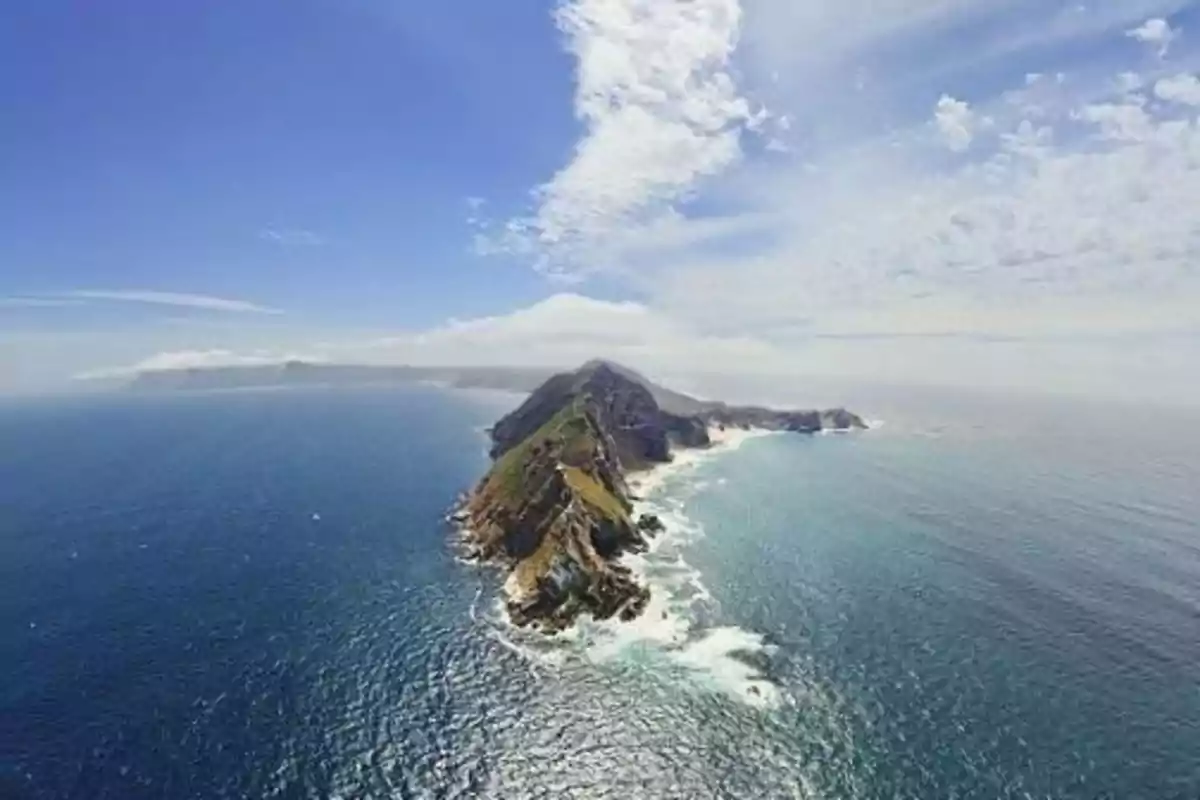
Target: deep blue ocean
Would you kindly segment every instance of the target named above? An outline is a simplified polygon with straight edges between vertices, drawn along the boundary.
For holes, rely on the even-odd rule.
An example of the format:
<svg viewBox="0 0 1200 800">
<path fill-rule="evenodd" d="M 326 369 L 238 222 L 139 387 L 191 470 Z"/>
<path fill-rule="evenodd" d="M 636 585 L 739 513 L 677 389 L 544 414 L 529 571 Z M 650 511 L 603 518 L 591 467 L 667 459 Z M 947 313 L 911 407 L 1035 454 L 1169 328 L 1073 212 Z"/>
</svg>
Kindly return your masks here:
<svg viewBox="0 0 1200 800">
<path fill-rule="evenodd" d="M 646 504 L 662 513 L 671 529 L 637 565 L 655 588 L 652 610 L 634 626 L 590 625 L 555 643 L 509 629 L 496 609 L 497 576 L 456 560 L 441 514 L 487 467 L 482 428 L 517 402 L 510 396 L 380 388 L 16 400 L 0 402 L 0 798 L 589 798 L 1114 798 L 1200 799 L 1200 417 L 1189 412 L 1048 400 L 927 396 L 855 402 L 884 426 L 855 436 L 761 436 L 727 452 L 682 460 L 646 489 Z"/>
</svg>

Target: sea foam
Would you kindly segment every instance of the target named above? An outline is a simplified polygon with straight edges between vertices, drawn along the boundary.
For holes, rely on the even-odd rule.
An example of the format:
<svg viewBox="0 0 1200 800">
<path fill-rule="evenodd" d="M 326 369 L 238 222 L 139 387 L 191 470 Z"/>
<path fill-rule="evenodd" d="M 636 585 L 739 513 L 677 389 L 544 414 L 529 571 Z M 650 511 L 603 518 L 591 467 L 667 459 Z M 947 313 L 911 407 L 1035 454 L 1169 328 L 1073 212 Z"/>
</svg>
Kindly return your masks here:
<svg viewBox="0 0 1200 800">
<path fill-rule="evenodd" d="M 644 613 L 631 621 L 582 619 L 552 638 L 512 625 L 498 600 L 485 621 L 493 637 L 505 648 L 543 666 L 560 666 L 567 660 L 581 659 L 595 664 L 620 663 L 632 659 L 660 666 L 693 687 L 718 691 L 737 701 L 758 708 L 775 708 L 784 701 L 781 690 L 757 667 L 771 655 L 772 648 L 760 633 L 725 624 L 710 624 L 709 620 L 719 614 L 718 603 L 704 582 L 702 572 L 686 561 L 685 548 L 705 536 L 703 525 L 685 514 L 686 500 L 709 483 L 695 475 L 698 467 L 772 431 L 711 428 L 712 447 L 677 451 L 671 462 L 630 476 L 629 487 L 635 497 L 634 516 L 646 513 L 658 515 L 665 529 L 650 540 L 646 553 L 624 555 L 621 560 L 652 593 Z"/>
<path fill-rule="evenodd" d="M 773 708 L 783 702 L 781 691 L 752 662 L 765 660 L 772 650 L 761 634 L 732 626 L 709 626 L 706 621 L 720 610 L 700 571 L 686 561 L 685 548 L 706 535 L 702 524 L 685 514 L 686 499 L 709 484 L 696 474 L 698 467 L 761 436 L 770 435 L 770 431 L 712 428 L 709 432 L 713 444 L 710 448 L 678 451 L 670 463 L 630 476 L 630 489 L 638 499 L 633 506 L 635 516 L 645 513 L 658 515 L 665 530 L 652 539 L 646 553 L 625 555 L 621 561 L 651 589 L 651 599 L 644 613 L 631 622 L 585 620 L 580 623 L 587 659 L 601 662 L 633 656 L 659 657 L 698 685 L 716 689 L 734 699 L 756 707 Z"/>
</svg>

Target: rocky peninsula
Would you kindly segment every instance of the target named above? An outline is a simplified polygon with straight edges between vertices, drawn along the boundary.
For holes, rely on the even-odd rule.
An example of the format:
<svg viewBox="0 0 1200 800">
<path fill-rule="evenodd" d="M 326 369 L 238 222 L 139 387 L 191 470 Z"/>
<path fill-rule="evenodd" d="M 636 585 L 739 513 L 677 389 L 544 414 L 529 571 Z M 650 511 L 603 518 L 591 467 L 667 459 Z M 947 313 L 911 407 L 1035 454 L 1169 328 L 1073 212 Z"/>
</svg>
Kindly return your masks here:
<svg viewBox="0 0 1200 800">
<path fill-rule="evenodd" d="M 813 433 L 828 429 L 843 430 L 866 428 L 861 418 L 845 410 L 783 411 L 702 401 L 656 386 L 633 371 L 608 362 L 593 361 L 575 371 L 554 375 L 491 428 L 493 466 L 449 515 L 460 531 L 460 540 L 468 556 L 498 565 L 508 573 L 505 588 L 509 616 L 517 625 L 535 625 L 551 633 L 569 626 L 580 615 L 631 620 L 642 613 L 651 595 L 620 562 L 621 554 L 645 550 L 648 538 L 660 532 L 662 522 L 648 515 L 635 519 L 627 475 L 671 461 L 673 449 L 711 446 L 710 428 L 738 427 Z"/>
</svg>

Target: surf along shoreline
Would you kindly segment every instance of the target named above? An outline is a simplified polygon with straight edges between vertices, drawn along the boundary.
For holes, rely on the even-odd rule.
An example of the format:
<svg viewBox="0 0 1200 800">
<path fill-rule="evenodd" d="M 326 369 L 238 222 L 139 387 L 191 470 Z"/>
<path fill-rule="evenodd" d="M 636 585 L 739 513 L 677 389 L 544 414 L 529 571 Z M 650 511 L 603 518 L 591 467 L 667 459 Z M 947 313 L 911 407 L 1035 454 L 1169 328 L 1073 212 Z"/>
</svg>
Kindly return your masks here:
<svg viewBox="0 0 1200 800">
<path fill-rule="evenodd" d="M 762 710 L 777 708 L 787 700 L 779 686 L 763 672 L 762 665 L 775 651 L 762 634 L 730 624 L 706 626 L 699 615 L 703 612 L 716 613 L 718 603 L 704 583 L 704 575 L 685 560 L 687 548 L 706 535 L 703 526 L 685 513 L 685 498 L 695 495 L 687 482 L 697 470 L 737 450 L 752 440 L 778 435 L 780 431 L 713 426 L 708 431 L 711 442 L 707 447 L 676 450 L 672 460 L 627 475 L 634 515 L 652 514 L 662 521 L 663 529 L 650 538 L 645 551 L 623 553 L 617 561 L 651 592 L 645 611 L 632 620 L 598 619 L 580 615 L 562 629 L 546 631 L 516 622 L 510 612 L 511 573 L 503 583 L 501 596 L 496 598 L 489 613 L 478 614 L 472 604 L 472 620 L 486 626 L 500 646 L 526 660 L 539 678 L 539 668 L 558 668 L 571 661 L 599 665 L 643 663 L 657 673 L 674 674 L 693 686 L 716 691 L 740 703 Z M 469 551 L 462 561 L 476 566 L 483 562 Z M 470 548 L 471 532 L 462 530 L 460 538 Z"/>
<path fill-rule="evenodd" d="M 554 376 L 490 428 L 492 467 L 448 516 L 459 529 L 460 552 L 469 559 L 492 563 L 506 572 L 501 595 L 510 623 L 560 635 L 577 629 L 580 619 L 629 626 L 631 635 L 671 620 L 671 611 L 650 587 L 666 570 L 645 560 L 677 537 L 656 511 L 656 487 L 696 462 L 738 447 L 745 441 L 768 432 L 791 431 L 804 434 L 866 428 L 861 418 L 844 409 L 787 411 L 698 400 L 658 387 L 625 368 L 603 362 L 590 362 L 578 370 Z"/>
</svg>

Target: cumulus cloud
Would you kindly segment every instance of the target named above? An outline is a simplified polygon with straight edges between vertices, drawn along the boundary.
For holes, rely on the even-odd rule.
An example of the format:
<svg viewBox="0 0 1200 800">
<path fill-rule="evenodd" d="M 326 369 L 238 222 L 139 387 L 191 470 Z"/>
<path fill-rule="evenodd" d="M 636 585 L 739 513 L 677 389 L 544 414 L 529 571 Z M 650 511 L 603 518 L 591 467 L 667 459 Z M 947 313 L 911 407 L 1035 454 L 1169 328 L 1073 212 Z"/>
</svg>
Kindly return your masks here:
<svg viewBox="0 0 1200 800">
<path fill-rule="evenodd" d="M 1076 118 L 1095 125 L 1101 138 L 1108 140 L 1135 142 L 1143 141 L 1154 133 L 1154 121 L 1142 105 L 1140 97 L 1132 100 L 1085 105 L 1075 113 Z"/>
<path fill-rule="evenodd" d="M 1165 57 L 1172 43 L 1179 36 L 1179 31 L 1172 28 L 1164 18 L 1150 18 L 1138 27 L 1127 31 L 1126 35 L 1143 43 L 1153 46 L 1160 57 Z"/>
<path fill-rule="evenodd" d="M 980 335 L 1024 338 L 1160 331 L 1194 331 L 1200 328 L 1200 276 L 1193 265 L 1200 259 L 1200 227 L 1189 199 L 1200 195 L 1200 131 L 1192 109 L 1183 103 L 1193 83 L 1177 77 L 1166 82 L 1117 80 L 1110 75 L 1090 86 L 1042 79 L 1016 93 L 1002 93 L 985 105 L 991 124 L 973 137 L 968 160 L 936 168 L 923 159 L 920 130 L 830 155 L 821 163 L 755 174 L 755 185 L 763 203 L 779 210 L 781 220 L 760 247 L 723 254 L 700 251 L 666 253 L 651 283 L 656 305 L 705 330 L 742 331 L 776 343 L 823 336 Z M 1030 120 L 1030 96 L 1038 99 L 1036 122 Z M 1150 88 L 1169 105 L 1149 103 Z M 939 147 L 945 144 L 943 129 L 933 131 Z M 963 110 L 943 101 L 939 109 Z"/>
<path fill-rule="evenodd" d="M 973 138 L 976 121 L 968 103 L 943 94 L 936 106 L 934 120 L 942 139 L 951 150 L 961 152 L 969 148 Z"/>
<path fill-rule="evenodd" d="M 781 354 L 766 343 L 748 337 L 707 335 L 643 304 L 631 301 L 611 302 L 571 293 L 558 293 L 528 307 L 502 315 L 451 321 L 429 330 L 381 338 L 366 346 L 354 344 L 342 349 L 342 358 L 350 354 L 360 359 L 431 365 L 508 364 L 538 366 L 569 366 L 596 357 L 608 358 L 650 369 L 657 367 L 688 368 L 718 367 L 732 370 L 751 364 L 761 367 L 779 366 Z"/>
<path fill-rule="evenodd" d="M 738 88 L 731 62 L 739 31 L 742 10 L 737 0 L 693 0 L 684 3 L 653 0 L 571 0 L 560 5 L 555 18 L 576 61 L 575 113 L 586 128 L 570 163 L 534 192 L 537 208 L 532 216 L 511 221 L 500 236 L 486 239 L 482 248 L 522 253 L 533 257 L 543 271 L 560 274 L 585 273 L 605 239 L 629 225 L 653 217 L 689 196 L 704 178 L 717 175 L 739 161 L 742 155 L 741 134 L 762 124 L 764 114 L 756 114 Z"/>
<path fill-rule="evenodd" d="M 1175 76 L 1161 79 L 1155 83 L 1154 92 L 1157 97 L 1163 100 L 1190 106 L 1200 106 L 1200 80 L 1195 75 L 1188 73 L 1182 73 Z"/>
</svg>

